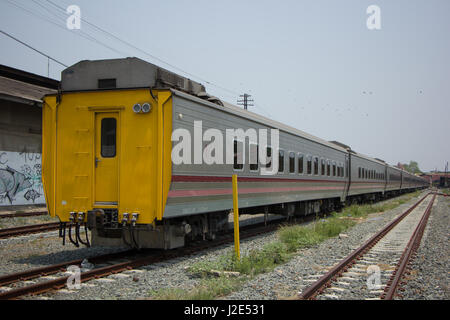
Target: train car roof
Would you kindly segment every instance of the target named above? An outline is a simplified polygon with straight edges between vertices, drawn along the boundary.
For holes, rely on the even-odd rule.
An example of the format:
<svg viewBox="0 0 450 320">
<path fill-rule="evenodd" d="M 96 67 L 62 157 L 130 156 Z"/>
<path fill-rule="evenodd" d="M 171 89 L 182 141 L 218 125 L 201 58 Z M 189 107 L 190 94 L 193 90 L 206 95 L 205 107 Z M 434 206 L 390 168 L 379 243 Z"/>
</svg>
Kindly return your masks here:
<svg viewBox="0 0 450 320">
<path fill-rule="evenodd" d="M 368 160 L 384 166 L 385 165 L 387 165 L 387 163 L 383 161 L 381 161 L 375 158 L 373 158 L 369 156 L 356 152 L 353 151 L 354 155 L 355 155 L 366 160 Z"/>
<path fill-rule="evenodd" d="M 336 141 L 327 141 L 295 128 L 244 109 L 232 104 L 220 100 L 207 94 L 204 86 L 198 83 L 143 60 L 133 57 L 128 58 L 99 60 L 90 61 L 88 60 L 81 61 L 73 65 L 62 71 L 61 91 L 66 92 L 89 91 L 97 89 L 104 85 L 110 85 L 115 89 L 159 87 L 160 85 L 164 86 L 168 86 L 172 93 L 189 100 L 197 102 L 219 110 L 223 110 L 227 112 L 249 120 L 258 122 L 262 124 L 306 139 L 344 153 L 350 152 L 359 157 L 378 164 L 387 165 L 384 161 L 377 159 L 355 152 L 348 146 Z M 107 80 L 110 80 L 111 84 Z"/>
</svg>

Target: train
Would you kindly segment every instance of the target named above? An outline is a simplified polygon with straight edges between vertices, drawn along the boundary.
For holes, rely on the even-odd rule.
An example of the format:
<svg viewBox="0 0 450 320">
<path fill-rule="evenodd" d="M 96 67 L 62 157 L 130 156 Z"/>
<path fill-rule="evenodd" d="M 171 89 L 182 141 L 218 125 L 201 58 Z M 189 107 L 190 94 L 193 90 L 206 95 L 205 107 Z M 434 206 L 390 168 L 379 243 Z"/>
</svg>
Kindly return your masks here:
<svg viewBox="0 0 450 320">
<path fill-rule="evenodd" d="M 324 140 L 294 128 L 228 103 L 207 93 L 204 85 L 137 58 L 79 61 L 62 71 L 60 88 L 57 93 L 44 96 L 43 108 L 42 157 L 42 173 L 45 197 L 49 214 L 60 219 L 60 234 L 65 244 L 67 232 L 73 245 L 104 246 L 126 246 L 140 248 L 172 249 L 185 246 L 187 242 L 197 239 L 213 239 L 228 226 L 229 213 L 233 208 L 231 175 L 237 175 L 239 183 L 239 214 L 275 214 L 287 217 L 298 217 L 337 209 L 341 206 L 363 201 L 374 201 L 390 196 L 427 187 L 427 183 L 424 179 L 388 164 L 383 160 L 360 154 L 341 142 Z M 218 143 L 227 140 L 227 146 Z M 225 154 L 228 161 L 221 161 Z"/>
</svg>

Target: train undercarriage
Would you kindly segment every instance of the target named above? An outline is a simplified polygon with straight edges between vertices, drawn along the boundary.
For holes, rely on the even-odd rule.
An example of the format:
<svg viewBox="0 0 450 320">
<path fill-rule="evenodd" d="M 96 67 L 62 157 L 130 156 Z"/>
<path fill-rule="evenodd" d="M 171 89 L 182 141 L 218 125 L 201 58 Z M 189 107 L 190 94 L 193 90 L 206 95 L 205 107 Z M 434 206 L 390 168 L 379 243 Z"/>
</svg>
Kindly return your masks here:
<svg viewBox="0 0 450 320">
<path fill-rule="evenodd" d="M 77 219 L 82 213 L 74 213 L 73 218 L 68 226 L 61 226 L 60 237 L 66 237 L 66 228 L 68 228 L 69 240 L 75 245 L 122 247 L 163 249 L 167 250 L 182 247 L 191 241 L 202 240 L 214 240 L 218 234 L 225 232 L 230 228 L 230 211 L 224 211 L 201 214 L 159 221 L 153 224 L 136 224 L 137 214 L 126 214 L 123 220 L 119 223 L 118 211 L 114 209 L 98 209 L 87 212 L 87 222 L 83 224 L 83 216 Z M 345 205 L 371 203 L 396 196 L 407 191 L 391 191 L 393 192 L 364 194 L 347 197 L 345 203 L 342 203 L 340 198 L 331 198 L 278 204 L 240 209 L 240 215 L 264 215 L 264 222 L 270 213 L 288 219 L 303 217 L 314 214 L 322 214 L 340 210 Z M 91 231 L 91 240 L 89 240 L 86 228 Z M 83 235 L 81 229 L 82 224 L 86 230 Z"/>
</svg>

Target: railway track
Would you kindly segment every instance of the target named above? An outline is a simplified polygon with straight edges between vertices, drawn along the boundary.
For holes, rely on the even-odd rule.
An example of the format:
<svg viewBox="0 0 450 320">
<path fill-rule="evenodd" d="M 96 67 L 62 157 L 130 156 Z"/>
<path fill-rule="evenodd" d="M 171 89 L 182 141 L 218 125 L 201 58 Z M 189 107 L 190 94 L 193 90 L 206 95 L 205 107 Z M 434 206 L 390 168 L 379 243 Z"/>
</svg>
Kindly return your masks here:
<svg viewBox="0 0 450 320">
<path fill-rule="evenodd" d="M 393 299 L 398 290 L 402 290 L 401 285 L 404 274 L 408 272 L 407 268 L 410 260 L 419 246 L 436 194 L 428 193 L 411 207 L 387 225 L 349 255 L 343 259 L 339 259 L 339 262 L 324 274 L 316 276 L 312 285 L 301 292 L 295 299 Z"/>
<path fill-rule="evenodd" d="M 207 249 L 234 242 L 232 229 L 231 232 L 224 235 L 213 241 L 197 243 L 187 247 L 169 251 L 153 250 L 146 250 L 141 252 L 133 251 L 128 251 L 94 257 L 89 258 L 89 262 L 95 266 L 91 270 L 81 269 L 82 273 L 80 279 L 82 283 L 94 279 L 96 279 L 159 262 L 166 261 L 175 258 L 192 255 Z M 82 267 L 83 259 L 79 259 L 17 273 L 0 276 L 0 300 L 11 299 L 17 299 L 29 295 L 37 295 L 65 288 L 68 280 L 71 275 L 66 269 L 70 266 L 75 266 Z M 281 223 L 286 224 L 286 220 L 268 222 L 267 226 L 263 223 L 241 227 L 241 239 L 249 238 L 255 236 L 268 232 L 276 230 Z"/>
<path fill-rule="evenodd" d="M 28 225 L 24 226 L 5 229 L 0 229 L 0 239 L 10 238 L 13 237 L 30 234 L 45 232 L 49 231 L 58 230 L 60 225 L 59 222 L 55 222 L 57 223 L 48 223 L 44 224 Z"/>
<path fill-rule="evenodd" d="M 97 266 L 90 270 L 82 271 L 80 277 L 81 283 L 94 279 L 100 278 L 160 262 L 193 254 L 222 245 L 234 242 L 233 230 L 230 232 L 215 240 L 207 242 L 201 242 L 187 247 L 169 251 L 155 250 L 139 252 L 133 251 L 119 252 L 119 253 L 89 258 L 89 262 Z M 68 267 L 73 265 L 81 267 L 83 260 L 76 260 L 26 271 L 3 276 L 0 276 L 0 300 L 15 299 L 29 295 L 39 295 L 54 290 L 63 289 L 67 284 L 68 279 L 71 275 L 67 270 Z M 248 226 L 241 228 L 241 239 L 249 238 L 255 236 L 268 232 L 276 230 L 279 226 L 281 222 L 269 222 L 267 226 L 263 223 L 256 225 Z"/>
<path fill-rule="evenodd" d="M 45 209 L 45 211 L 40 211 L 22 212 L 8 213 L 4 214 L 0 214 L 0 219 L 12 218 L 21 217 L 40 216 L 44 215 L 48 215 L 48 213 Z"/>
</svg>

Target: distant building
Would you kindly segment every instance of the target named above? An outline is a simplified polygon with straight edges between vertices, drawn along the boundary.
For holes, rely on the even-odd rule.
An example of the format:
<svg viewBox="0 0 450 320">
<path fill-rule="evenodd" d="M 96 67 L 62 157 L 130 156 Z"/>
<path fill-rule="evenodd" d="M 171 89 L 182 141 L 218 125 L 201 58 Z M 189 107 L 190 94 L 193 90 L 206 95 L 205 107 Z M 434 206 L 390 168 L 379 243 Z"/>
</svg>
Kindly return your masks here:
<svg viewBox="0 0 450 320">
<path fill-rule="evenodd" d="M 430 180 L 433 185 L 433 186 L 446 187 L 450 187 L 450 173 L 448 172 L 432 172 L 428 173 L 425 173 L 420 176 Z"/>
<path fill-rule="evenodd" d="M 6 66 L 0 64 L 0 206 L 11 206 L 22 205 L 45 204 L 41 175 L 42 99 L 44 95 L 57 92 L 59 81 L 51 79 Z"/>
</svg>

